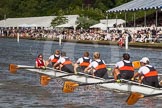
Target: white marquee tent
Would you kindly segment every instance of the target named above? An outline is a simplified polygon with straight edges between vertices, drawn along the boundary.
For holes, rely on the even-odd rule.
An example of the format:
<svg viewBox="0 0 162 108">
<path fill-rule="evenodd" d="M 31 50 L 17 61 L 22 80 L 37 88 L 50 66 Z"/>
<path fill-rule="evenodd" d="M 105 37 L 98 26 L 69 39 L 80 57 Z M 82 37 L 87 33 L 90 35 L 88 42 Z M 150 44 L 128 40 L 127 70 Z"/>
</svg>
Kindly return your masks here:
<svg viewBox="0 0 162 108">
<path fill-rule="evenodd" d="M 1 20 L 0 23 L 0 27 L 51 27 L 51 23 L 54 18 L 56 18 L 56 16 L 44 16 L 42 17 L 33 17 L 17 18 L 8 18 L 5 20 Z M 73 26 L 75 26 L 75 21 L 76 23 L 77 17 L 80 15 L 65 15 L 64 18 L 65 16 L 68 20 L 68 23 L 72 25 Z"/>
<path fill-rule="evenodd" d="M 114 24 L 120 25 L 121 23 L 121 25 L 125 23 L 126 21 L 122 19 L 104 19 L 100 20 L 100 23 L 90 26 L 90 28 L 98 28 L 102 30 L 107 30 L 107 27 L 111 28 L 114 27 Z"/>
<path fill-rule="evenodd" d="M 131 1 L 122 5 L 116 7 L 106 11 L 108 12 L 106 13 L 121 12 L 134 11 L 139 10 L 143 10 L 154 9 L 158 9 L 162 8 L 162 0 L 134 0 L 132 1 Z"/>
<path fill-rule="evenodd" d="M 113 27 L 115 25 L 113 24 L 121 25 L 119 24 L 124 24 L 126 21 L 122 19 L 110 19 L 106 20 L 108 19 L 104 19 L 99 21 L 104 24 L 108 27 Z"/>
<path fill-rule="evenodd" d="M 51 23 L 51 21 L 57 16 L 44 16 L 42 17 L 33 17 L 19 18 L 8 18 L 5 20 L 1 20 L 0 23 L 0 27 L 28 27 L 32 26 L 33 28 L 33 26 L 40 27 L 50 27 Z"/>
<path fill-rule="evenodd" d="M 90 28 L 98 28 L 102 30 L 106 30 L 107 28 L 107 26 L 106 25 L 102 23 L 100 23 L 90 26 Z"/>
<path fill-rule="evenodd" d="M 58 28 L 63 28 L 66 27 L 64 28 L 68 27 L 72 27 L 74 26 L 68 23 L 64 24 L 62 24 L 55 27 Z"/>
</svg>

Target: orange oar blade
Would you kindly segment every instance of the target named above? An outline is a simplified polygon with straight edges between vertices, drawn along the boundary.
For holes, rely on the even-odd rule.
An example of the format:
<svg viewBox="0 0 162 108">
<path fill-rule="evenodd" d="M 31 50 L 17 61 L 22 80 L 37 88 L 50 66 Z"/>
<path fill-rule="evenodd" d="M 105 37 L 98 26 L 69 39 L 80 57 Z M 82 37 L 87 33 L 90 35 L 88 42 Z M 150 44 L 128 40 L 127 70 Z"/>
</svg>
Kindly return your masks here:
<svg viewBox="0 0 162 108">
<path fill-rule="evenodd" d="M 141 94 L 136 92 L 132 92 L 129 96 L 127 100 L 126 101 L 128 105 L 132 105 L 136 103 L 139 99 L 145 97 Z"/>
<path fill-rule="evenodd" d="M 64 83 L 63 90 L 64 93 L 69 93 L 74 92 L 75 88 L 80 85 L 74 82 L 69 81 L 65 81 Z"/>
<path fill-rule="evenodd" d="M 16 72 L 18 68 L 18 66 L 14 64 L 10 64 L 9 67 L 9 71 L 12 73 L 16 73 Z"/>
<path fill-rule="evenodd" d="M 141 61 L 134 61 L 132 62 L 135 70 L 136 69 L 137 69 L 141 67 L 140 62 Z"/>
<path fill-rule="evenodd" d="M 48 84 L 51 79 L 49 76 L 45 75 L 41 75 L 40 80 L 40 84 L 43 86 L 49 85 Z"/>
</svg>

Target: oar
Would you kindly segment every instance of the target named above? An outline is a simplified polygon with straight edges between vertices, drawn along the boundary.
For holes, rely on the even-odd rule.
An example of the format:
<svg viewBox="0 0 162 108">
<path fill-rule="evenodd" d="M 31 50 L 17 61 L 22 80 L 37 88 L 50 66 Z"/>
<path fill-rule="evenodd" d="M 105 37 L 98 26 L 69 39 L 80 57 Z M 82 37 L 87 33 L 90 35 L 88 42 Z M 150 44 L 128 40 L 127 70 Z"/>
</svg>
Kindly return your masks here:
<svg viewBox="0 0 162 108">
<path fill-rule="evenodd" d="M 17 69 L 38 69 L 36 67 L 32 66 L 19 66 L 15 64 L 10 64 L 9 67 L 9 71 L 12 73 L 16 73 Z M 40 77 L 40 81 L 41 85 L 48 85 L 49 81 L 51 78 L 51 76 L 45 74 L 46 73 L 40 73 L 44 75 L 41 75 Z M 69 74 L 71 73 L 68 74 L 55 77 L 56 78 L 62 78 L 68 76 L 75 75 L 73 73 Z M 63 71 L 55 70 L 56 69 L 46 67 L 46 69 L 57 71 L 61 72 Z"/>
<path fill-rule="evenodd" d="M 26 66 L 20 67 L 15 64 L 10 64 L 9 67 L 9 71 L 12 73 L 16 73 L 17 69 L 37 69 L 33 66 Z"/>
<path fill-rule="evenodd" d="M 140 61 L 134 61 L 132 62 L 135 70 L 136 69 L 137 69 L 141 67 Z M 154 67 L 158 69 L 162 69 L 162 67 Z"/>
<path fill-rule="evenodd" d="M 76 75 L 75 73 L 69 73 L 65 75 L 57 76 L 56 77 L 49 75 L 48 76 L 44 73 L 41 74 L 45 74 L 41 76 L 40 79 L 41 85 L 46 86 L 44 85 L 48 85 L 49 82 L 52 77 L 55 78 L 61 78 L 69 76 Z M 77 74 L 78 76 L 82 76 L 86 75 L 86 74 L 79 72 Z M 65 71 L 57 70 L 56 71 L 58 72 L 65 73 Z M 92 77 L 92 76 L 87 74 L 88 77 Z M 95 78 L 99 78 L 97 77 L 95 77 Z M 67 72 L 66 71 L 66 73 L 67 73 Z M 100 79 L 101 79 L 101 78 L 100 77 Z M 94 78 L 94 77 L 93 77 L 93 78 Z"/>
<path fill-rule="evenodd" d="M 40 84 L 44 86 L 48 85 L 48 84 L 52 77 L 55 78 L 61 78 L 73 75 L 75 74 L 68 74 L 55 77 L 48 75 L 47 75 L 44 73 L 42 73 L 43 75 L 40 76 Z"/>
<path fill-rule="evenodd" d="M 134 61 L 132 62 L 134 69 L 137 69 L 141 67 L 140 62 L 141 61 Z"/>
<path fill-rule="evenodd" d="M 134 61 L 132 62 L 134 69 L 137 69 L 141 67 L 140 62 L 141 61 Z M 106 66 L 115 66 L 115 64 L 106 64 Z"/>
<path fill-rule="evenodd" d="M 45 69 L 51 70 L 58 71 L 60 70 L 56 70 L 52 68 L 47 67 L 43 68 L 37 68 L 33 66 L 27 66 L 19 65 L 21 66 L 14 64 L 10 64 L 9 67 L 9 71 L 12 73 L 17 73 L 15 72 L 19 69 L 38 69 L 47 70 Z M 60 72 L 62 72 L 61 70 Z"/>
<path fill-rule="evenodd" d="M 118 83 L 122 81 L 120 80 L 111 80 L 103 82 L 89 83 L 85 83 L 79 84 L 75 82 L 70 81 L 66 81 L 64 82 L 63 91 L 65 93 L 69 93 L 74 92 L 75 88 L 79 86 L 93 85 L 101 84 L 108 83 L 118 82 Z"/>
<path fill-rule="evenodd" d="M 162 93 L 153 94 L 149 95 L 144 95 L 140 93 L 134 92 L 132 92 L 129 96 L 126 101 L 128 105 L 132 105 L 136 103 L 140 98 L 150 97 L 160 95 L 162 95 Z"/>
<path fill-rule="evenodd" d="M 140 61 L 134 61 L 132 62 L 135 70 L 136 69 L 137 69 L 141 67 Z M 162 69 L 162 67 L 154 67 L 158 69 Z"/>
</svg>

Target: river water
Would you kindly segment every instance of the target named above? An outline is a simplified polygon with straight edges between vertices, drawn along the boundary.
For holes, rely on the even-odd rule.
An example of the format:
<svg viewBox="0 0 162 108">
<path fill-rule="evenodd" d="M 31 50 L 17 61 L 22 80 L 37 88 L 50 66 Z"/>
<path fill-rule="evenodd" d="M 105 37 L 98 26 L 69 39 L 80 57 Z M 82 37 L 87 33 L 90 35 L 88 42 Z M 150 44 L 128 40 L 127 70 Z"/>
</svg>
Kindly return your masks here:
<svg viewBox="0 0 162 108">
<path fill-rule="evenodd" d="M 105 60 L 106 63 L 114 63 L 122 59 L 122 53 L 128 52 L 131 56 L 132 61 L 136 60 L 140 60 L 144 56 L 150 57 L 151 64 L 158 68 L 160 74 L 161 71 L 160 67 L 162 64 L 161 59 L 162 61 L 162 50 L 158 49 L 142 48 L 134 48 L 130 47 L 127 51 L 123 48 L 119 48 L 118 46 L 108 45 L 110 46 L 104 45 L 93 44 L 91 45 L 87 44 L 67 43 L 63 43 L 59 46 L 58 42 L 49 41 L 45 41 L 27 40 L 20 39 L 20 43 L 15 39 L 8 39 L 0 38 L 0 98 L 0 108 L 161 108 L 162 104 L 162 99 L 153 97 L 140 99 L 135 105 L 131 106 L 127 105 L 125 101 L 129 95 L 129 93 L 119 93 L 108 90 L 95 86 L 82 87 L 78 90 L 73 93 L 68 94 L 62 93 L 63 79 L 54 79 L 46 86 L 41 86 L 39 83 L 39 75 L 27 72 L 24 70 L 18 70 L 16 74 L 9 73 L 8 67 L 10 63 L 25 65 L 34 65 L 35 59 L 39 53 L 43 54 L 45 59 L 47 60 L 49 56 L 53 53 L 55 49 L 59 49 L 66 52 L 69 57 L 74 61 L 81 56 L 84 51 L 89 51 L 91 57 L 94 51 L 99 51 L 101 54 L 101 58 Z"/>
</svg>

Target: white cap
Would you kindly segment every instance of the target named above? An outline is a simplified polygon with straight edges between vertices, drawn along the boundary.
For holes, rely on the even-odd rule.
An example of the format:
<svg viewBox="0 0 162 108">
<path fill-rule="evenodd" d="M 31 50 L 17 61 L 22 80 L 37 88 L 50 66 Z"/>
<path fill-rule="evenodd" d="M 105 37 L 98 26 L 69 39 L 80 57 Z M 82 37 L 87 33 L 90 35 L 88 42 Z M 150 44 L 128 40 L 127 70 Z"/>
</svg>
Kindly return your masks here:
<svg viewBox="0 0 162 108">
<path fill-rule="evenodd" d="M 140 61 L 140 62 L 147 63 L 149 62 L 149 58 L 145 57 L 143 57 Z"/>
</svg>

